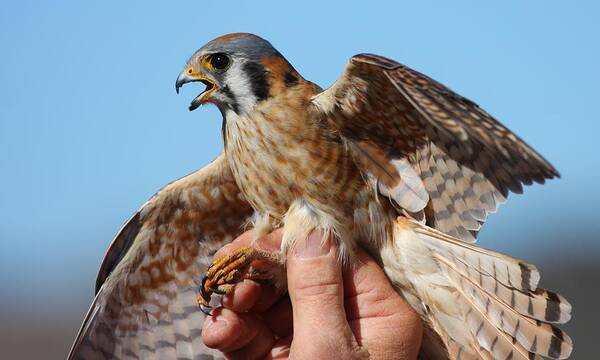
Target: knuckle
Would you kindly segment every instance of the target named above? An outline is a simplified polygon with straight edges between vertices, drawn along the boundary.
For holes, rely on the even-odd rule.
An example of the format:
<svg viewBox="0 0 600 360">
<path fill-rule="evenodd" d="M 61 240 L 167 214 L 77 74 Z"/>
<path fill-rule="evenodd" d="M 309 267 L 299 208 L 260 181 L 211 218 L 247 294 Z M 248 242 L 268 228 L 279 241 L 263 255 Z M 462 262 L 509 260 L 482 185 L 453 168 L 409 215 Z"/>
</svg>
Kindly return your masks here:
<svg viewBox="0 0 600 360">
<path fill-rule="evenodd" d="M 323 301 L 337 299 L 340 295 L 342 291 L 341 284 L 333 279 L 314 281 L 309 281 L 308 278 L 297 282 L 295 287 L 291 290 L 293 296 L 300 300 L 306 301 L 313 300 Z"/>
</svg>

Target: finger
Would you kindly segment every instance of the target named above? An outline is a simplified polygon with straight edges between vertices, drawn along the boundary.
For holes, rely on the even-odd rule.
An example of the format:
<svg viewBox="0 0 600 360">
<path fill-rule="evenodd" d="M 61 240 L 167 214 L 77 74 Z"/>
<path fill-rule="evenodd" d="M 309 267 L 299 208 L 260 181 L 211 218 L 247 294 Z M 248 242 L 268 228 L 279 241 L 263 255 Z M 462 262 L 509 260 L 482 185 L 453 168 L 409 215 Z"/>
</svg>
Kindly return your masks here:
<svg viewBox="0 0 600 360">
<path fill-rule="evenodd" d="M 224 246 L 216 252 L 213 256 L 214 259 L 218 259 L 223 256 L 231 253 L 237 249 L 246 246 L 251 246 L 265 250 L 272 251 L 276 251 L 280 249 L 282 233 L 282 229 L 278 229 L 259 239 L 254 240 L 253 230 L 246 231 L 239 236 L 230 243 Z"/>
<path fill-rule="evenodd" d="M 290 350 L 290 346 L 293 339 L 292 335 L 277 340 L 274 344 L 272 348 L 270 353 L 265 357 L 265 360 L 270 360 L 289 359 Z"/>
<path fill-rule="evenodd" d="M 395 291 L 382 269 L 367 253 L 360 249 L 357 249 L 357 261 L 352 265 L 347 268 L 343 275 L 344 281 L 344 294 L 348 320 L 380 316 L 386 316 L 398 311 L 398 305 L 401 310 L 410 308 Z"/>
<path fill-rule="evenodd" d="M 245 346 L 233 351 L 225 351 L 224 354 L 227 359 L 263 359 L 266 355 L 270 353 L 275 342 L 275 338 L 269 329 L 262 322 L 258 322 L 257 326 L 257 330 L 254 336 Z"/>
<path fill-rule="evenodd" d="M 293 333 L 293 319 L 291 302 L 289 297 L 285 296 L 261 315 L 265 323 L 278 338 L 285 337 Z"/>
<path fill-rule="evenodd" d="M 202 339 L 206 346 L 225 352 L 233 352 L 248 346 L 253 342 L 259 342 L 259 345 L 264 343 L 272 345 L 273 339 L 273 335 L 263 322 L 257 316 L 252 314 L 238 313 L 223 308 L 219 308 L 213 312 L 213 316 L 206 318 L 203 325 L 202 335 Z M 257 337 L 261 337 L 260 341 Z"/>
<path fill-rule="evenodd" d="M 224 296 L 222 300 L 222 306 L 231 310 L 238 312 L 246 312 L 251 311 L 257 313 L 265 312 L 285 294 L 275 290 L 271 285 L 264 283 L 258 283 L 252 280 L 245 279 L 243 282 L 236 284 L 231 293 Z"/>
<path fill-rule="evenodd" d="M 267 282 L 259 282 L 248 280 L 244 280 L 243 282 L 236 284 L 231 293 L 223 297 L 222 301 L 222 305 L 231 310 L 239 312 L 246 312 L 251 310 L 254 312 L 263 312 L 279 300 L 283 293 L 277 291 Z M 232 243 L 225 246 L 216 253 L 214 257 L 223 256 L 234 251 L 238 248 L 251 245 L 269 251 L 279 251 L 281 242 L 282 230 L 277 230 L 253 243 L 252 242 L 253 237 L 251 231 L 246 232 L 239 237 Z M 253 264 L 260 268 L 261 263 Z"/>
<path fill-rule="evenodd" d="M 256 332 L 256 327 L 247 323 L 236 313 L 224 308 L 219 308 L 212 311 L 213 316 L 206 317 L 203 324 L 202 335 L 202 339 L 206 346 L 223 351 L 239 348 L 244 345 L 243 341 L 250 336 L 253 336 Z"/>
<path fill-rule="evenodd" d="M 223 296 L 221 303 L 223 307 L 236 312 L 246 312 L 255 307 L 256 303 L 262 298 L 262 286 L 254 281 L 246 279 L 235 285 L 231 293 Z"/>
<path fill-rule="evenodd" d="M 323 239 L 320 232 L 312 232 L 305 241 L 298 244 L 288 252 L 287 261 L 288 290 L 293 309 L 293 330 L 295 339 L 292 345 L 292 353 L 297 349 L 304 351 L 308 350 L 312 356 L 322 356 L 326 354 L 339 354 L 357 346 L 347 322 L 343 301 L 343 290 L 341 264 L 339 263 L 336 243 L 329 238 Z"/>
<path fill-rule="evenodd" d="M 408 303 L 396 292 L 380 267 L 365 251 L 358 250 L 356 265 L 348 269 L 344 274 L 345 303 L 348 322 L 360 345 L 368 349 L 373 358 L 416 358 L 420 345 L 422 334 L 422 326 L 420 318 Z"/>
<path fill-rule="evenodd" d="M 237 249 L 244 246 L 249 246 L 253 239 L 252 232 L 254 231 L 250 230 L 243 233 L 231 242 L 227 244 L 221 248 L 213 255 L 213 259 L 218 259 L 222 257 L 231 253 Z"/>
</svg>

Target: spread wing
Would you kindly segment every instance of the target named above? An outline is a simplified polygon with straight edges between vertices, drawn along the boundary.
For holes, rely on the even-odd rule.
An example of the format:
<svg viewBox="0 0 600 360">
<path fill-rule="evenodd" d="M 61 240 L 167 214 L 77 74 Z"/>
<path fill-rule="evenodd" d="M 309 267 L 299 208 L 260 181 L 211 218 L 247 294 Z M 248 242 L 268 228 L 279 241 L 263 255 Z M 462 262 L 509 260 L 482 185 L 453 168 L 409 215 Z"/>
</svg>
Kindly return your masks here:
<svg viewBox="0 0 600 360">
<path fill-rule="evenodd" d="M 127 223 L 112 242 L 106 255 L 99 273 L 96 286 L 96 296 L 70 352 L 69 359 L 124 358 L 164 358 L 209 359 L 223 356 L 204 346 L 200 337 L 204 315 L 199 309 L 195 300 L 201 276 L 210 263 L 212 254 L 225 243 L 231 241 L 242 232 L 243 225 L 252 212 L 238 188 L 223 154 L 208 166 L 168 185 L 151 198 Z"/>
<path fill-rule="evenodd" d="M 553 166 L 518 137 L 473 102 L 459 95 L 432 79 L 392 60 L 375 55 L 361 54 L 352 58 L 340 78 L 333 86 L 314 97 L 312 101 L 321 120 L 339 133 L 356 162 L 366 177 L 383 195 L 388 196 L 397 206 L 419 218 L 423 216 L 429 226 L 466 241 L 474 241 L 478 231 L 485 220 L 505 199 L 509 191 L 521 193 L 523 184 L 542 183 L 547 179 L 559 176 Z"/>
</svg>

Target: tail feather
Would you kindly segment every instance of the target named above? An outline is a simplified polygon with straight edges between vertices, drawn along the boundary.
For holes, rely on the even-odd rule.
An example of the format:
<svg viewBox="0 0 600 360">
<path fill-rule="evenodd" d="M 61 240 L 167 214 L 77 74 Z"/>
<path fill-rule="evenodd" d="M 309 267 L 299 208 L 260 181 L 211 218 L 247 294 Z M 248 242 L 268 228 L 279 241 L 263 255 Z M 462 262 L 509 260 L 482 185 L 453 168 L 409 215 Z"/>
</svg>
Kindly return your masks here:
<svg viewBox="0 0 600 360">
<path fill-rule="evenodd" d="M 510 287 L 502 283 L 492 276 L 478 271 L 456 257 L 444 257 L 438 254 L 437 259 L 444 259 L 449 262 L 452 269 L 476 284 L 484 292 L 490 294 L 497 300 L 502 302 L 510 307 L 520 314 L 536 320 L 559 324 L 568 322 L 571 317 L 571 306 L 561 295 L 542 289 L 537 289 L 533 291 L 526 291 Z"/>
<path fill-rule="evenodd" d="M 462 274 L 446 259 L 438 257 L 441 267 L 452 282 L 470 301 L 470 306 L 476 308 L 492 325 L 501 330 L 517 341 L 520 345 L 529 352 L 535 352 L 553 358 L 563 358 L 569 355 L 572 349 L 572 340 L 559 329 L 549 324 L 535 321 L 523 316 L 506 304 L 499 300 L 491 293 L 487 293 L 472 280 Z"/>
<path fill-rule="evenodd" d="M 494 358 L 492 354 L 478 344 L 470 343 L 471 347 L 474 349 L 478 356 L 473 359 L 493 360 L 494 360 Z"/>
<path fill-rule="evenodd" d="M 521 314 L 534 319 L 552 323 L 563 324 L 571 319 L 571 306 L 565 298 L 551 291 L 537 288 L 540 276 L 536 268 L 532 265 L 493 251 L 458 242 L 453 238 L 437 231 L 425 228 L 416 230 L 417 233 L 425 234 L 424 238 L 428 245 L 436 250 L 437 256 L 452 261 L 455 269 L 465 277 L 475 282 L 486 292 L 494 296 Z M 491 264 L 491 272 L 487 270 L 485 264 Z M 520 282 L 512 279 L 521 278 Z M 435 235 L 432 241 L 431 235 Z"/>
<path fill-rule="evenodd" d="M 461 289 L 457 289 L 456 303 L 460 306 L 464 315 L 467 328 L 471 335 L 473 340 L 469 345 L 477 351 L 484 354 L 489 353 L 493 359 L 531 359 L 535 354 L 531 353 L 525 349 L 509 335 L 504 332 L 499 330 L 486 314 L 474 302 L 472 297 Z"/>
<path fill-rule="evenodd" d="M 417 233 L 423 235 L 422 237 L 429 247 L 435 249 L 439 253 L 457 260 L 463 263 L 472 271 L 491 277 L 502 284 L 509 287 L 522 290 L 536 290 L 540 277 L 538 270 L 535 266 L 517 260 L 506 255 L 463 242 L 436 230 L 428 227 L 420 227 L 415 229 Z"/>
<path fill-rule="evenodd" d="M 468 343 L 468 346 L 464 346 L 459 344 L 454 340 L 450 339 L 448 343 L 448 357 L 453 360 L 495 360 L 492 354 L 477 343 L 471 342 Z"/>
<path fill-rule="evenodd" d="M 494 360 L 493 356 L 486 350 L 480 347 L 478 344 L 470 343 L 468 347 L 463 346 L 452 340 L 451 338 L 448 342 L 448 358 L 455 360 Z"/>
<path fill-rule="evenodd" d="M 562 324 L 568 322 L 571 318 L 571 314 L 572 306 L 566 299 L 559 294 L 542 288 L 539 288 L 528 294 L 528 299 L 524 299 L 519 304 L 515 303 L 515 308 L 522 314 L 527 315 L 535 319 L 551 323 Z M 523 311 L 518 310 L 525 308 L 525 302 L 527 302 L 527 314 Z"/>
<path fill-rule="evenodd" d="M 539 273 L 534 266 L 502 254 L 477 247 L 460 241 L 415 221 L 400 217 L 395 226 L 392 253 L 381 253 L 384 265 L 391 280 L 403 285 L 399 287 L 413 293 L 422 303 L 410 302 L 439 336 L 450 359 L 542 359 L 542 356 L 555 359 L 566 359 L 572 351 L 572 340 L 562 331 L 549 323 L 564 323 L 571 318 L 571 305 L 560 295 L 538 288 Z M 440 345 L 430 344 L 424 339 L 424 347 L 435 347 Z"/>
</svg>

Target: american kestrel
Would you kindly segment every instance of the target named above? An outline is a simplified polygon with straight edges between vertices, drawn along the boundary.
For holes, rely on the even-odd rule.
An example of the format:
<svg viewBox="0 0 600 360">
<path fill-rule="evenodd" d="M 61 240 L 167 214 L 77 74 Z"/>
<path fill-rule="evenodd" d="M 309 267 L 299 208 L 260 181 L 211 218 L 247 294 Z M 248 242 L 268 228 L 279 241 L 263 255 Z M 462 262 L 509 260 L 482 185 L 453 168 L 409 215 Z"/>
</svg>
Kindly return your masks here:
<svg viewBox="0 0 600 360">
<path fill-rule="evenodd" d="M 285 257 L 246 247 L 210 266 L 212 253 L 241 233 L 246 222 L 253 224 L 256 241 L 275 228 L 283 228 L 282 254 L 317 230 L 339 241 L 341 261 L 352 267 L 356 247 L 367 249 L 381 265 L 393 285 L 422 318 L 425 329 L 421 354 L 425 359 L 566 359 L 572 351 L 572 340 L 554 325 L 569 321 L 572 306 L 561 296 L 537 287 L 540 276 L 535 266 L 473 244 L 483 222 L 513 192 L 522 192 L 522 184 L 540 183 L 559 175 L 552 165 L 504 126 L 471 101 L 426 76 L 392 60 L 368 53 L 352 57 L 337 82 L 326 90 L 303 78 L 270 43 L 255 35 L 238 33 L 216 38 L 194 53 L 176 82 L 176 90 L 186 83 L 201 81 L 207 88 L 191 102 L 190 111 L 208 102 L 217 105 L 223 117 L 224 152 L 209 165 L 164 187 L 125 224 L 108 249 L 97 279 L 96 296 L 72 348 L 69 358 L 161 358 L 206 359 L 223 356 L 203 345 L 199 335 L 205 315 L 198 307 L 197 300 L 207 307 L 212 293 L 228 292 L 236 282 L 252 274 L 251 261 L 261 259 L 276 263 Z"/>
</svg>

